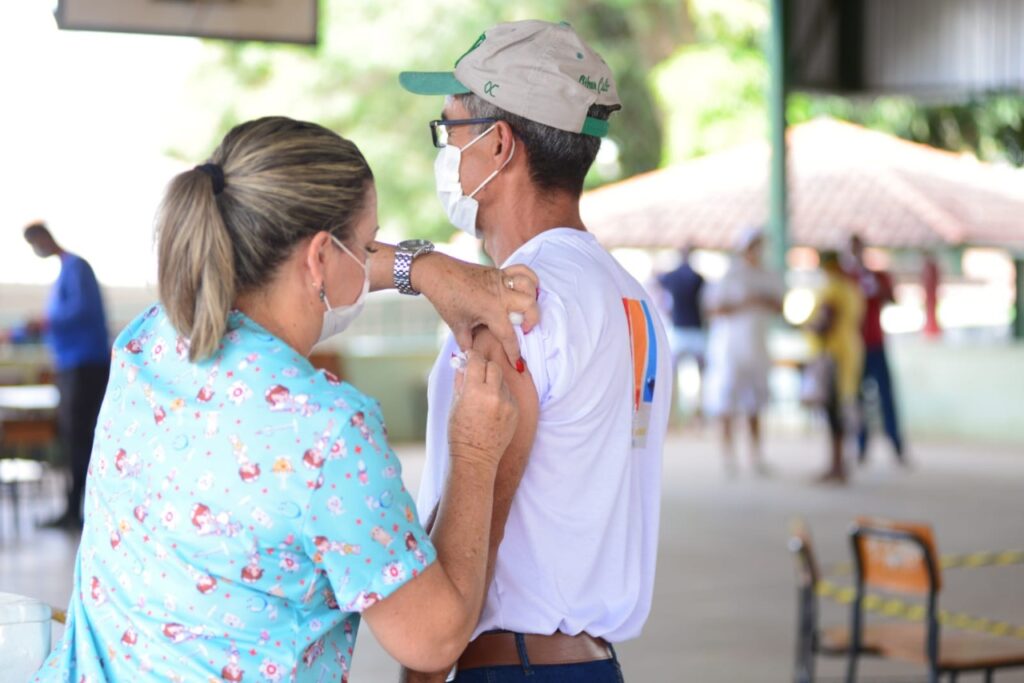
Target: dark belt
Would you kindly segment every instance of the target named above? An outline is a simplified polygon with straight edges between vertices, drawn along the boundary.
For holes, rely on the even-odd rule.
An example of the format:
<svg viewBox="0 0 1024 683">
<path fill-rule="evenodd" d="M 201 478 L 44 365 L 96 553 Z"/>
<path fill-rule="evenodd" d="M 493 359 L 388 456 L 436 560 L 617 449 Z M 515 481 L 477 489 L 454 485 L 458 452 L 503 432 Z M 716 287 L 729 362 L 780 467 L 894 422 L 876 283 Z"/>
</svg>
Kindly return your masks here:
<svg viewBox="0 0 1024 683">
<path fill-rule="evenodd" d="M 614 655 L 611 647 L 603 638 L 596 638 L 584 633 L 574 636 L 557 632 L 551 635 L 524 634 L 526 658 L 531 666 L 558 665 L 581 663 L 611 659 Z M 515 633 L 498 631 L 484 633 L 469 644 L 458 661 L 458 670 L 465 670 L 489 667 L 522 665 Z"/>
</svg>

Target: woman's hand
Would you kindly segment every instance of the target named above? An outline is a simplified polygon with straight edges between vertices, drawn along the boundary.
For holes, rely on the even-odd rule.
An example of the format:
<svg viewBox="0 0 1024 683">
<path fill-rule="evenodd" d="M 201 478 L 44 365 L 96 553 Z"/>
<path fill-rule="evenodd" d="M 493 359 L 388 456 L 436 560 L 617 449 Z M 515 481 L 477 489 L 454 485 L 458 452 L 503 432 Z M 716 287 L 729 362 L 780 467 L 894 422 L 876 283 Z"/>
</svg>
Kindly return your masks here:
<svg viewBox="0 0 1024 683">
<path fill-rule="evenodd" d="M 527 266 L 515 265 L 499 269 L 463 262 L 435 252 L 418 259 L 412 272 L 413 286 L 427 297 L 452 331 L 460 348 L 464 350 L 471 348 L 474 328 L 484 325 L 499 339 L 511 364 L 515 366 L 520 357 L 520 351 L 510 315 L 521 315 L 522 331 L 527 334 L 539 321 L 539 309 L 537 303 L 538 278 Z"/>
<path fill-rule="evenodd" d="M 455 386 L 455 395 L 449 419 L 448 433 L 451 458 L 496 468 L 514 433 L 518 419 L 518 408 L 504 381 L 502 371 L 498 364 L 487 360 L 479 353 L 470 350 L 466 354 L 466 367 L 456 373 Z"/>
<path fill-rule="evenodd" d="M 500 342 L 513 367 L 521 357 L 514 328 L 509 316 L 523 316 L 513 324 L 521 324 L 524 333 L 528 333 L 539 321 L 539 309 L 537 305 L 538 277 L 528 267 L 520 265 L 499 269 L 467 263 L 437 252 L 433 252 L 416 258 L 410 272 L 412 287 L 425 295 L 454 334 L 461 349 L 466 350 L 472 346 L 473 330 L 480 325 L 487 327 Z M 375 291 L 393 287 L 394 246 L 376 242 L 376 249 L 370 260 L 371 289 Z"/>
</svg>

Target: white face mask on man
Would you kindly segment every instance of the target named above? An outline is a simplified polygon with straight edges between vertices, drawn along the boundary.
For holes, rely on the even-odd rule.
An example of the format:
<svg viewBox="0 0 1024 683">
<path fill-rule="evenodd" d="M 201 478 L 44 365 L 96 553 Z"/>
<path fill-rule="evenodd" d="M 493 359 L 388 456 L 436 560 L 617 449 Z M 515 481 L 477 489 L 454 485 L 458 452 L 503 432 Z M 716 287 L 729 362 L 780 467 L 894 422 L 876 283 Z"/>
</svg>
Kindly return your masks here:
<svg viewBox="0 0 1024 683">
<path fill-rule="evenodd" d="M 474 237 L 479 237 L 476 225 L 476 221 L 479 204 L 475 197 L 511 160 L 515 151 L 515 142 L 513 138 L 512 149 L 503 166 L 493 172 L 473 191 L 468 196 L 464 195 L 460 180 L 460 168 L 462 152 L 470 147 L 495 128 L 497 124 L 492 124 L 489 128 L 481 133 L 462 148 L 449 144 L 440 149 L 434 163 L 436 193 L 451 223 L 456 227 Z"/>
<path fill-rule="evenodd" d="M 332 308 L 323 289 L 321 289 L 321 298 L 325 304 L 326 310 L 323 316 L 322 330 L 317 344 L 342 332 L 356 319 L 363 309 L 370 284 L 369 278 L 368 265 L 360 260 L 340 241 L 332 235 L 331 238 L 335 244 L 360 265 L 364 273 L 364 280 L 362 289 L 356 300 L 350 304 Z"/>
</svg>

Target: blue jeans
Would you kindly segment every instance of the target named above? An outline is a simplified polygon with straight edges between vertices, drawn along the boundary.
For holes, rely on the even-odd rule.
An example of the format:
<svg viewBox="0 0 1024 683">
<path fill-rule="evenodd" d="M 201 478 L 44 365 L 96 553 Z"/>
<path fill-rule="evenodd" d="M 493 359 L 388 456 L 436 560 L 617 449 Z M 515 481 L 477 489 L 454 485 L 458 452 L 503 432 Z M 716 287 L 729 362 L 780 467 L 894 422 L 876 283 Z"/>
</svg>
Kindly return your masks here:
<svg viewBox="0 0 1024 683">
<path fill-rule="evenodd" d="M 522 681 L 530 683 L 624 683 L 622 672 L 612 646 L 612 659 L 574 664 L 534 666 L 529 662 L 521 633 L 516 635 L 520 658 L 520 665 L 476 668 L 458 672 L 454 679 L 455 683 L 514 683 Z"/>
<path fill-rule="evenodd" d="M 891 377 L 884 347 L 865 349 L 863 378 L 859 397 L 861 409 L 861 429 L 858 435 L 859 457 L 861 461 L 865 460 L 869 436 L 868 420 L 865 411 L 867 395 L 865 383 L 870 382 L 875 385 L 877 398 L 882 415 L 884 428 L 892 444 L 896 457 L 902 460 L 904 448 L 898 422 Z"/>
</svg>

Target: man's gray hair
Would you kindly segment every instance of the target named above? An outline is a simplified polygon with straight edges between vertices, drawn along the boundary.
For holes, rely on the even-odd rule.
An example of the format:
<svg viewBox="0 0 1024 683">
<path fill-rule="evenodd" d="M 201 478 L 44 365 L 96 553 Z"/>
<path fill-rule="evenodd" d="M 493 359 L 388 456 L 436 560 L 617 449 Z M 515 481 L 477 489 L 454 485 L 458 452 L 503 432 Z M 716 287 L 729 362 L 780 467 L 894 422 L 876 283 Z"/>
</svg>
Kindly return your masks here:
<svg viewBox="0 0 1024 683">
<path fill-rule="evenodd" d="M 566 131 L 529 120 L 500 108 L 472 93 L 455 96 L 473 118 L 491 118 L 506 121 L 525 148 L 531 179 L 536 187 L 543 192 L 554 191 L 568 192 L 577 198 L 582 192 L 585 177 L 597 154 L 600 144 L 600 138 Z M 590 117 L 606 120 L 614 108 L 601 105 L 593 105 L 588 113 Z"/>
</svg>

